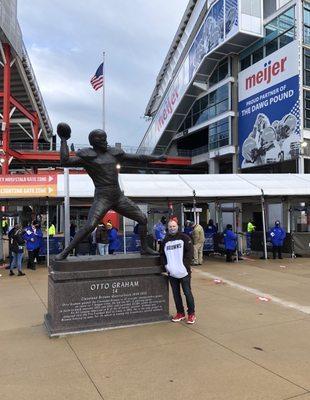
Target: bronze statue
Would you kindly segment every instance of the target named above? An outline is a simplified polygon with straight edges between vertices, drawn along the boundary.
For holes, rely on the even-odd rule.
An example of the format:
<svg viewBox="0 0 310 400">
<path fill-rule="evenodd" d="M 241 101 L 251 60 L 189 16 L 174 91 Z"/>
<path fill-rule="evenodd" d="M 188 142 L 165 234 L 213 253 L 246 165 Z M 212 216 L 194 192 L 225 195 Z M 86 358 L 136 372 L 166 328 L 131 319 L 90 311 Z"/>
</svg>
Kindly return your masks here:
<svg viewBox="0 0 310 400">
<path fill-rule="evenodd" d="M 60 156 L 61 160 L 61 165 L 67 167 L 84 167 L 84 168 L 93 181 L 95 188 L 94 200 L 89 212 L 87 221 L 85 226 L 78 231 L 68 246 L 59 254 L 54 258 L 57 260 L 64 260 L 72 250 L 87 236 L 94 230 L 107 212 L 111 209 L 128 218 L 138 222 L 141 241 L 141 254 L 145 254 L 154 255 L 159 254 L 149 247 L 146 242 L 147 232 L 147 218 L 135 203 L 126 197 L 121 190 L 118 181 L 118 173 L 117 164 L 124 164 L 130 162 L 144 162 L 165 161 L 167 157 L 159 156 L 128 154 L 121 149 L 115 148 L 108 146 L 106 132 L 100 129 L 91 131 L 89 135 L 89 142 L 92 148 L 84 148 L 76 152 L 76 156 L 70 157 L 67 142 L 71 135 L 71 129 L 69 125 L 65 123 L 60 123 L 57 127 L 57 133 L 61 140 Z"/>
</svg>

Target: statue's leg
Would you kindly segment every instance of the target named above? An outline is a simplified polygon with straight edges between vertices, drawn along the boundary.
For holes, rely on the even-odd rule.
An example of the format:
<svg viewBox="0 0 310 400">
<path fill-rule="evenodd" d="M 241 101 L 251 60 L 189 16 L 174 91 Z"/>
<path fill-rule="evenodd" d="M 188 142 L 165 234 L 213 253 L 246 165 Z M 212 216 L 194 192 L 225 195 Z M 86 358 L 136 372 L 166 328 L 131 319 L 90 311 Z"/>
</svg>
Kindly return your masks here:
<svg viewBox="0 0 310 400">
<path fill-rule="evenodd" d="M 99 198 L 95 196 L 94 201 L 89 211 L 87 221 L 84 227 L 79 230 L 76 234 L 73 239 L 67 247 L 59 254 L 54 258 L 57 260 L 61 260 L 65 259 L 74 248 L 86 237 L 93 231 L 109 209 L 111 209 L 112 205 L 110 201 L 106 199 Z"/>
<path fill-rule="evenodd" d="M 141 254 L 159 255 L 158 253 L 152 249 L 147 245 L 147 217 L 139 208 L 135 203 L 123 195 L 122 195 L 116 204 L 113 204 L 113 210 L 117 212 L 127 218 L 134 220 L 139 223 L 139 231 L 141 243 Z"/>
</svg>

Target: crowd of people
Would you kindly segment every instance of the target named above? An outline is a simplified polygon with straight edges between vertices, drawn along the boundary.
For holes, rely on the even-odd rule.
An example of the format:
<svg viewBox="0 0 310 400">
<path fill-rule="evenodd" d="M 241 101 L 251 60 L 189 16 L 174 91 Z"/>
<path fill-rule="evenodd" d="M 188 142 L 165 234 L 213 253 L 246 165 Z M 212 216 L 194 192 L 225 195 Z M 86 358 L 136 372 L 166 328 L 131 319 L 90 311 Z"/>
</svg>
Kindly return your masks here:
<svg viewBox="0 0 310 400">
<path fill-rule="evenodd" d="M 35 221 L 23 228 L 20 224 L 15 224 L 10 230 L 7 222 L 4 218 L 2 221 L 2 229 L 8 234 L 9 242 L 10 262 L 9 266 L 11 275 L 15 274 L 13 269 L 18 268 L 18 275 L 24 275 L 21 268 L 25 247 L 28 253 L 27 268 L 32 269 L 36 269 L 36 265 L 39 259 L 39 254 L 43 247 L 43 233 L 39 221 Z M 219 241 L 224 245 L 226 256 L 226 262 L 231 262 L 236 261 L 234 257 L 238 249 L 238 235 L 234 232 L 231 224 L 227 224 L 223 232 L 219 235 L 217 226 L 211 218 L 204 229 L 200 224 L 189 220 L 185 221 L 183 232 L 191 238 L 193 246 L 193 256 L 190 264 L 194 266 L 202 265 L 203 261 L 203 255 L 206 239 L 211 238 L 213 245 L 213 252 L 217 254 Z M 113 225 L 111 219 L 106 223 L 101 222 L 91 234 L 89 237 L 89 254 L 93 255 L 97 254 L 101 256 L 115 254 L 120 248 L 120 242 L 117 228 Z M 280 221 L 277 220 L 272 228 L 268 232 L 267 241 L 271 242 L 273 258 L 282 258 L 283 247 L 286 236 L 286 232 L 281 226 Z M 154 226 L 153 230 L 154 246 L 157 251 L 161 252 L 163 244 L 167 234 L 169 221 L 165 215 Z M 246 253 L 250 255 L 253 237 L 255 233 L 256 227 L 253 220 L 249 220 L 246 228 Z M 48 229 L 49 236 L 52 237 L 56 235 L 56 229 L 54 223 L 50 223 Z M 70 235 L 71 241 L 76 232 L 76 226 L 71 223 L 70 230 Z M 134 229 L 134 233 L 138 234 L 138 223 Z M 174 221 L 178 224 L 176 216 L 169 219 Z"/>
<path fill-rule="evenodd" d="M 26 274 L 22 271 L 24 252 L 25 247 L 28 253 L 27 268 L 29 269 L 36 270 L 36 266 L 39 261 L 39 257 L 40 251 L 43 246 L 43 233 L 39 221 L 31 221 L 33 222 L 24 228 L 23 228 L 21 224 L 17 223 L 8 232 L 9 246 L 10 260 L 8 268 L 10 271 L 10 276 L 15 276 L 14 269 L 16 268 L 18 272 L 18 276 L 23 276 Z"/>
<path fill-rule="evenodd" d="M 181 294 L 181 287 L 185 297 L 187 306 L 187 323 L 192 324 L 196 323 L 195 302 L 191 287 L 191 278 L 192 266 L 203 265 L 203 254 L 206 237 L 215 237 L 218 233 L 218 229 L 211 218 L 204 229 L 198 222 L 187 220 L 183 231 L 179 230 L 178 218 L 172 215 L 167 222 L 167 217 L 163 216 L 154 226 L 153 233 L 156 248 L 160 254 L 162 264 L 167 271 L 176 309 L 176 314 L 172 319 L 173 323 L 185 320 L 186 316 Z M 38 262 L 43 244 L 43 233 L 39 222 L 35 220 L 24 228 L 17 222 L 11 230 L 7 229 L 9 241 L 10 261 L 9 266 L 10 276 L 15 276 L 14 270 L 16 267 L 18 277 L 26 274 L 22 271 L 24 252 L 25 248 L 28 253 L 27 268 L 35 270 Z M 120 245 L 117 228 L 113 226 L 110 219 L 106 224 L 101 222 L 89 236 L 90 254 L 98 254 L 102 256 L 114 254 L 119 249 Z M 286 233 L 278 220 L 268 233 L 268 239 L 272 244 L 273 258 L 282 258 L 282 251 Z M 226 227 L 221 236 L 225 248 L 226 262 L 233 262 L 237 249 L 238 237 L 230 223 Z M 254 233 L 256 229 L 254 221 L 250 220 L 247 225 L 246 237 L 247 241 L 247 252 L 251 252 L 251 245 Z M 53 237 L 56 233 L 55 225 L 51 223 L 48 227 L 49 236 Z M 76 227 L 71 223 L 70 232 L 71 239 L 75 234 Z M 137 224 L 133 232 L 138 234 L 139 228 Z"/>
<path fill-rule="evenodd" d="M 185 221 L 183 233 L 187 235 L 191 238 L 193 245 L 193 255 L 191 265 L 194 266 L 202 265 L 203 259 L 204 245 L 207 237 L 211 237 L 214 241 L 213 246 L 214 252 L 218 252 L 217 243 L 214 236 L 218 233 L 218 229 L 211 218 L 205 228 L 204 228 L 198 223 L 189 220 Z M 221 239 L 224 245 L 226 254 L 226 262 L 234 262 L 233 256 L 237 249 L 237 235 L 233 232 L 231 224 L 228 224 L 222 234 Z M 167 221 L 166 217 L 162 217 L 154 227 L 154 232 L 153 232 L 156 248 L 161 249 L 161 244 L 164 240 L 168 229 L 166 225 Z"/>
<path fill-rule="evenodd" d="M 216 254 L 219 253 L 219 245 L 222 244 L 224 246 L 226 258 L 226 262 L 234 262 L 236 259 L 236 255 L 239 254 L 239 259 L 241 259 L 241 252 L 238 248 L 238 234 L 242 234 L 241 232 L 237 233 L 233 231 L 233 226 L 228 223 L 222 233 L 218 233 L 218 227 L 211 218 L 204 229 L 200 224 L 189 220 L 185 221 L 183 232 L 191 238 L 193 243 L 193 257 L 192 264 L 193 266 L 202 265 L 204 248 L 208 240 L 211 239 L 212 245 L 212 251 L 206 249 L 206 253 L 212 252 Z M 277 256 L 281 260 L 286 233 L 284 228 L 282 228 L 279 220 L 277 220 L 272 228 L 268 231 L 266 239 L 271 245 L 274 260 Z M 155 246 L 157 250 L 161 250 L 161 244 L 164 240 L 167 232 L 167 219 L 164 215 L 154 226 L 153 235 L 155 242 Z M 250 219 L 247 224 L 246 229 L 246 253 L 248 256 L 251 252 L 252 243 L 256 228 L 254 220 Z"/>
<path fill-rule="evenodd" d="M 101 222 L 90 235 L 89 238 L 90 252 L 89 250 L 90 255 L 101 255 L 101 256 L 114 254 L 120 247 L 120 242 L 118 234 L 118 230 L 113 224 L 110 219 L 106 224 Z M 70 235 L 74 236 L 75 232 L 71 232 L 70 228 Z"/>
<path fill-rule="evenodd" d="M 16 275 L 14 271 L 17 268 L 17 276 L 24 276 L 23 267 L 24 255 L 27 251 L 27 261 L 26 265 L 27 269 L 36 270 L 37 265 L 40 261 L 40 254 L 44 248 L 43 231 L 39 222 L 35 220 L 28 225 L 24 227 L 19 223 L 15 223 L 11 229 L 7 228 L 6 233 L 8 237 L 9 245 L 9 264 L 7 267 L 10 276 Z M 89 253 L 93 255 L 97 254 L 102 256 L 115 253 L 119 249 L 120 245 L 117 228 L 113 226 L 112 221 L 109 220 L 106 224 L 100 223 L 92 233 L 89 238 L 90 249 Z M 52 239 L 56 234 L 56 228 L 54 223 L 50 223 L 46 231 Z M 70 229 L 70 237 L 72 239 L 76 232 L 76 226 L 72 223 Z"/>
</svg>

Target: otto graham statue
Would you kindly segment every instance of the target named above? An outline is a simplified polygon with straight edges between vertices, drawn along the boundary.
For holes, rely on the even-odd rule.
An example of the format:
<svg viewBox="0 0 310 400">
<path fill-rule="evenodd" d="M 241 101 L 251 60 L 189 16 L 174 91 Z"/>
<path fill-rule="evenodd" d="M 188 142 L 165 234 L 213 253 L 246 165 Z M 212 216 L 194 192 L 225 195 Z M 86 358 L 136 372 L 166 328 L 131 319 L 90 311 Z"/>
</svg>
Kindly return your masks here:
<svg viewBox="0 0 310 400">
<path fill-rule="evenodd" d="M 89 142 L 92 147 L 82 149 L 77 151 L 76 156 L 70 157 L 67 142 L 71 135 L 71 129 L 69 125 L 65 123 L 60 123 L 57 127 L 57 133 L 61 140 L 60 157 L 61 165 L 67 167 L 74 166 L 84 168 L 93 181 L 95 188 L 94 200 L 89 212 L 87 221 L 85 226 L 78 231 L 68 246 L 59 254 L 54 258 L 57 260 L 64 260 L 72 250 L 86 237 L 91 233 L 109 210 L 111 209 L 128 218 L 138 222 L 141 242 L 141 254 L 147 254 L 154 255 L 158 253 L 149 247 L 146 240 L 147 234 L 147 218 L 141 211 L 138 206 L 124 195 L 119 186 L 117 164 L 129 162 L 144 163 L 159 161 L 165 161 L 167 157 L 161 156 L 156 156 L 128 154 L 121 149 L 109 147 L 107 141 L 107 135 L 104 130 L 99 129 L 91 131 L 89 135 Z"/>
</svg>

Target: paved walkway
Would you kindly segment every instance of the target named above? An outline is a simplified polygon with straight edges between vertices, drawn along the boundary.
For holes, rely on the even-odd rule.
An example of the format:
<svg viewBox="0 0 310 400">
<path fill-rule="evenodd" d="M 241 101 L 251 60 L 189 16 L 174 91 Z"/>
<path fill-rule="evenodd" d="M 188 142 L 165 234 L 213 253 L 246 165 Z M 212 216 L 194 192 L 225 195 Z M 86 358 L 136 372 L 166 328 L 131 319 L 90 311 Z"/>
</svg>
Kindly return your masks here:
<svg viewBox="0 0 310 400">
<path fill-rule="evenodd" d="M 193 288 L 197 305 L 197 325 L 165 323 L 72 336 L 56 339 L 49 339 L 42 323 L 47 301 L 47 273 L 45 267 L 34 271 L 26 270 L 26 277 L 9 277 L 6 269 L 0 271 L 0 400 L 7 400 L 101 400 L 154 400 L 184 399 L 223 400 L 266 400 L 287 399 L 310 400 L 310 317 L 307 311 L 310 304 L 310 261 L 305 259 L 273 261 L 245 260 L 237 264 L 227 264 L 220 260 L 208 260 L 193 273 Z"/>
</svg>

